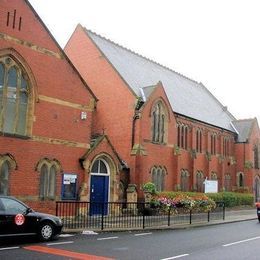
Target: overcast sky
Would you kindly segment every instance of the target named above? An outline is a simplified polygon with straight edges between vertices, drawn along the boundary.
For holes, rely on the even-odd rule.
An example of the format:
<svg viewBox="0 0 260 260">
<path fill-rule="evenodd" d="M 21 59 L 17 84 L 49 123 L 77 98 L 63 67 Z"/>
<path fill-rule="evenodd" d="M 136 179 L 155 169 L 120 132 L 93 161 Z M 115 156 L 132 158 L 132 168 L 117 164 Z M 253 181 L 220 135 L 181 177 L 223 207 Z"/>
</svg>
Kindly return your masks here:
<svg viewBox="0 0 260 260">
<path fill-rule="evenodd" d="M 29 0 L 60 45 L 64 46 L 78 23 L 102 36 L 176 71 L 192 79 L 203 83 L 210 91 L 237 119 L 252 118 L 257 117 L 260 125 L 260 92 L 260 0 L 254 0 L 72 0 Z"/>
</svg>

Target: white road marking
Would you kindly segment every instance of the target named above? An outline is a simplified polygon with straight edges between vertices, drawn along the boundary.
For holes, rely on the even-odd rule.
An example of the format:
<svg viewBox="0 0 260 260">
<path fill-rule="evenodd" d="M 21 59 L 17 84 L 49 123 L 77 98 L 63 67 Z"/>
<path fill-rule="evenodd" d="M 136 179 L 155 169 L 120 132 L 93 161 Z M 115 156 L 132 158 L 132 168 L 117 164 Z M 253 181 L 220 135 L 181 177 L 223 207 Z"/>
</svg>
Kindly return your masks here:
<svg viewBox="0 0 260 260">
<path fill-rule="evenodd" d="M 161 259 L 162 260 L 168 260 L 175 259 L 187 256 L 190 254 L 181 254 L 183 255 L 179 255 L 167 258 Z"/>
<path fill-rule="evenodd" d="M 57 245 L 70 244 L 74 243 L 74 241 L 68 241 L 64 242 L 57 242 L 45 244 L 48 246 Z"/>
<path fill-rule="evenodd" d="M 59 237 L 64 237 L 62 238 L 67 237 L 71 237 L 76 235 L 72 234 L 60 234 Z"/>
<path fill-rule="evenodd" d="M 221 246 L 225 247 L 234 245 L 246 242 L 258 239 L 260 239 L 260 236 L 256 237 L 254 237 L 249 239 L 238 241 L 231 243 L 223 245 Z"/>
<path fill-rule="evenodd" d="M 151 235 L 153 233 L 150 232 L 148 233 L 139 233 L 133 235 L 135 236 L 140 236 Z"/>
<path fill-rule="evenodd" d="M 96 240 L 106 240 L 113 239 L 117 239 L 119 237 L 106 237 L 104 238 L 99 238 Z"/>
<path fill-rule="evenodd" d="M 83 230 L 82 233 L 84 235 L 96 235 L 99 234 L 93 231 L 87 230 Z"/>
<path fill-rule="evenodd" d="M 6 250 L 19 249 L 21 247 L 8 247 L 4 248 L 0 248 L 0 251 Z"/>
</svg>

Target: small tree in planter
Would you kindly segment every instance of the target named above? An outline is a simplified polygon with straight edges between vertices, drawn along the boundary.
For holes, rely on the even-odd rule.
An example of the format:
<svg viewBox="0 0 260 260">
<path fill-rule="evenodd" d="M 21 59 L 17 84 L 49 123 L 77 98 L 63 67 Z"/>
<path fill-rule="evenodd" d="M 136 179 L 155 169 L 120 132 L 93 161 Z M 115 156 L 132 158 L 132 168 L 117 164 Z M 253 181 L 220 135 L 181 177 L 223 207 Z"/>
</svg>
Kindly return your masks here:
<svg viewBox="0 0 260 260">
<path fill-rule="evenodd" d="M 148 183 L 143 184 L 142 189 L 144 193 L 145 205 L 145 210 L 144 214 L 147 215 L 153 215 L 157 213 L 155 212 L 154 211 L 154 207 L 156 207 L 156 206 L 153 202 L 153 196 L 155 196 L 157 192 L 156 193 L 156 188 L 155 184 L 151 182 L 146 182 Z"/>
<path fill-rule="evenodd" d="M 156 188 L 155 184 L 151 182 L 146 182 L 148 183 L 143 184 L 142 189 L 144 192 L 148 192 L 152 194 L 152 195 L 156 194 Z"/>
</svg>

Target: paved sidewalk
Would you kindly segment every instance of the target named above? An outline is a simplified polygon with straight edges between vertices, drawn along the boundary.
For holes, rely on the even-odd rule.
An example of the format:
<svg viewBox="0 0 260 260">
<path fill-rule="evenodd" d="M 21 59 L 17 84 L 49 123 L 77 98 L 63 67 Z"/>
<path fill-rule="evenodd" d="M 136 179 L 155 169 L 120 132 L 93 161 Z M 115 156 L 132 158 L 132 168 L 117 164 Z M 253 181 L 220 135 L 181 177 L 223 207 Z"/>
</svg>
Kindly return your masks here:
<svg viewBox="0 0 260 260">
<path fill-rule="evenodd" d="M 214 225 L 224 224 L 236 222 L 254 220 L 258 222 L 257 214 L 256 213 L 256 209 L 242 209 L 238 210 L 226 210 L 225 215 L 225 219 L 213 220 L 209 222 L 198 222 L 190 224 L 176 224 L 172 226 L 168 227 L 163 227 L 153 228 L 156 229 L 181 229 L 198 227 Z"/>
<path fill-rule="evenodd" d="M 256 209 L 242 209 L 240 210 L 226 210 L 225 218 L 224 222 L 232 222 L 239 221 L 252 220 L 254 219 L 258 221 L 257 216 Z"/>
<path fill-rule="evenodd" d="M 228 210 L 225 211 L 225 219 L 213 220 L 209 222 L 198 222 L 190 224 L 184 223 L 186 224 L 176 224 L 168 227 L 166 226 L 154 227 L 146 228 L 145 230 L 149 230 L 176 229 L 181 229 L 197 227 L 214 225 L 231 223 L 235 222 L 244 221 L 254 220 L 258 222 L 257 214 L 256 213 L 256 209 L 253 208 L 251 209 Z M 111 228 L 109 229 L 102 230 L 98 229 L 93 231 L 100 232 L 108 232 L 115 231 L 119 232 L 121 231 L 125 231 L 144 230 L 142 229 L 138 228 L 128 229 L 118 229 L 118 228 L 114 230 Z M 65 233 L 80 233 L 84 232 L 84 229 L 66 229 L 62 231 Z M 86 230 L 89 232 L 94 232 L 92 231 Z"/>
</svg>

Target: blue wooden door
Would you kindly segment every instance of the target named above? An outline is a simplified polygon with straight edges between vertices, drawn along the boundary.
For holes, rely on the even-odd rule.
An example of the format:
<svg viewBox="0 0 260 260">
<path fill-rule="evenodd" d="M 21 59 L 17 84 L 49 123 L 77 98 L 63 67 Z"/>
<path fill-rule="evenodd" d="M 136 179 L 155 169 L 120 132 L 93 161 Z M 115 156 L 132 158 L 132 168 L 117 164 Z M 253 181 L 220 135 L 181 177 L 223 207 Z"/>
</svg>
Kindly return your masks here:
<svg viewBox="0 0 260 260">
<path fill-rule="evenodd" d="M 108 194 L 109 180 L 109 176 L 104 176 L 92 175 L 91 178 L 91 184 L 90 189 L 91 187 L 90 194 L 90 215 L 100 215 L 102 214 L 107 215 L 108 207 Z"/>
</svg>

